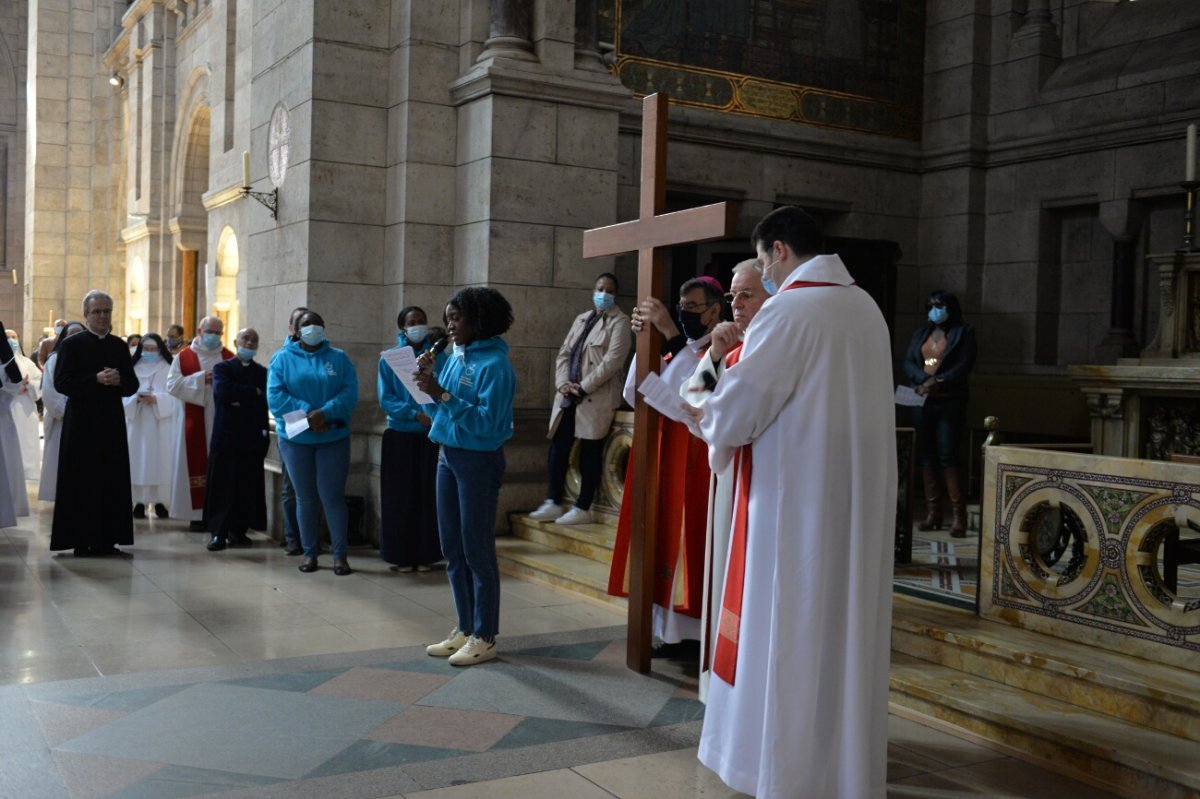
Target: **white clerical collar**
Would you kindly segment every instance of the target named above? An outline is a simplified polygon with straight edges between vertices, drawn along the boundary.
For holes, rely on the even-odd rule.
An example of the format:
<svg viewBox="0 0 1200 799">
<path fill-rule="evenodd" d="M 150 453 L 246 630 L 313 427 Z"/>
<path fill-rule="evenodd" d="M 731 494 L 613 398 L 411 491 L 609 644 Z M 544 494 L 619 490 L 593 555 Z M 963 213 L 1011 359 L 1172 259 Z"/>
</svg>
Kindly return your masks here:
<svg viewBox="0 0 1200 799">
<path fill-rule="evenodd" d="M 698 357 L 707 349 L 711 340 L 711 334 L 705 334 L 702 338 L 694 340 L 689 340 L 687 343 L 688 348 Z"/>
<path fill-rule="evenodd" d="M 854 280 L 837 254 L 813 256 L 796 267 L 778 288 L 782 289 L 796 281 L 833 283 L 840 285 L 851 285 Z"/>
</svg>

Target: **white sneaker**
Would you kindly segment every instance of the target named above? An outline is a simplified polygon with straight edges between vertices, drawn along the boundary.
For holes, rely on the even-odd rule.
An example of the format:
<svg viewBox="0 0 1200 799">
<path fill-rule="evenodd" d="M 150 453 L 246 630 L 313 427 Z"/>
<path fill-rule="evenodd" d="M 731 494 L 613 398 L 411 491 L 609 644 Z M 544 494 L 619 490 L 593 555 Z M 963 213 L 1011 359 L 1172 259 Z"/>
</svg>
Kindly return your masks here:
<svg viewBox="0 0 1200 799">
<path fill-rule="evenodd" d="M 593 518 L 590 510 L 586 510 L 575 507 L 555 520 L 555 524 L 566 525 L 585 524 L 592 523 Z"/>
<path fill-rule="evenodd" d="M 478 637 L 472 636 L 467 639 L 465 646 L 450 656 L 449 663 L 454 666 L 469 666 L 496 658 L 496 645 L 494 641 L 489 643 Z"/>
<path fill-rule="evenodd" d="M 551 521 L 556 519 L 562 515 L 564 511 L 563 507 L 549 499 L 547 499 L 533 512 L 529 514 L 529 518 L 540 521 Z"/>
<path fill-rule="evenodd" d="M 446 639 L 439 643 L 430 645 L 426 647 L 426 651 L 427 655 L 437 657 L 447 657 L 452 655 L 464 647 L 471 640 L 464 634 L 455 627 Z"/>
</svg>

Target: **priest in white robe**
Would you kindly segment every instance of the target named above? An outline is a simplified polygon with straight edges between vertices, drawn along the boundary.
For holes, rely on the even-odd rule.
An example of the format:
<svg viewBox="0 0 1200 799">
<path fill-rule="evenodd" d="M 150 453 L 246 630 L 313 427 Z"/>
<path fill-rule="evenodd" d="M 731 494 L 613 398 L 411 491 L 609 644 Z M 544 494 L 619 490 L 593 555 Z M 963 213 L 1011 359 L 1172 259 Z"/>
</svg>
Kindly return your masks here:
<svg viewBox="0 0 1200 799">
<path fill-rule="evenodd" d="M 737 462 L 735 515 L 699 758 L 733 789 L 761 798 L 884 799 L 886 791 L 887 708 L 896 469 L 891 347 L 887 324 L 872 298 L 856 285 L 838 256 L 824 254 L 817 222 L 797 208 L 773 210 L 756 228 L 752 239 L 763 264 L 766 289 L 781 288 L 762 308 L 748 330 L 738 363 L 727 369 L 705 406 L 701 426 L 715 471 Z"/>
<path fill-rule="evenodd" d="M 123 399 L 127 426 L 134 518 L 146 518 L 146 506 L 153 506 L 156 516 L 163 518 L 169 514 L 164 504 L 170 497 L 174 464 L 176 417 L 179 413 L 179 401 L 167 391 L 167 382 L 173 360 L 165 343 L 157 334 L 151 333 L 142 338 L 132 358 L 134 372 L 139 382 L 138 393 Z"/>
<path fill-rule="evenodd" d="M 22 352 L 18 335 L 15 330 L 10 329 L 6 331 L 9 345 L 24 378 L 20 386 L 14 386 L 15 391 L 10 408 L 17 430 L 20 446 L 20 451 L 24 480 L 38 480 L 40 476 L 41 458 L 40 432 L 37 402 L 40 397 L 40 382 L 41 372 L 35 363 Z"/>
<path fill-rule="evenodd" d="M 193 531 L 204 530 L 202 521 L 207 477 L 208 452 L 215 410 L 213 399 L 212 370 L 216 364 L 234 356 L 220 344 L 224 326 L 220 318 L 210 316 L 201 321 L 199 332 L 190 345 L 180 350 L 171 364 L 167 380 L 167 391 L 182 403 L 182 413 L 176 413 L 174 453 L 169 509 L 172 518 L 188 520 Z"/>
<path fill-rule="evenodd" d="M 66 411 L 68 398 L 54 388 L 54 372 L 57 359 L 58 344 L 70 336 L 83 331 L 83 325 L 77 321 L 63 324 L 51 350 L 44 361 L 44 369 L 41 380 L 41 394 L 43 402 L 43 437 L 42 466 L 37 498 L 43 501 L 55 502 L 62 426 L 62 421 Z"/>
<path fill-rule="evenodd" d="M 708 400 L 728 365 L 735 364 L 740 356 L 742 338 L 755 315 L 769 296 L 763 287 L 758 260 L 751 259 L 740 263 L 735 267 L 727 300 L 732 310 L 733 321 L 720 323 L 712 332 L 711 344 L 697 364 L 692 374 L 679 388 L 679 395 L 695 408 L 702 408 Z M 703 587 L 703 609 L 701 617 L 700 664 L 698 692 L 700 701 L 706 702 L 711 670 L 709 666 L 712 646 L 717 636 L 721 584 L 724 576 L 733 512 L 734 485 L 732 464 L 723 471 L 711 473 Z"/>
</svg>

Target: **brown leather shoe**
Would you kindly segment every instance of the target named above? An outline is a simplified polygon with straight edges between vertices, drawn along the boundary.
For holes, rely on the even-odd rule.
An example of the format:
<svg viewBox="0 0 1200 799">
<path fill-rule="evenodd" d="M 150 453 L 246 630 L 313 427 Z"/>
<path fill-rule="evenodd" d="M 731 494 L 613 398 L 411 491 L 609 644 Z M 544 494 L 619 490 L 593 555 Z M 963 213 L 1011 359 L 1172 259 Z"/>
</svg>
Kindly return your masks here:
<svg viewBox="0 0 1200 799">
<path fill-rule="evenodd" d="M 961 473 L 958 467 L 949 467 L 943 470 L 946 482 L 947 493 L 951 510 L 951 537 L 966 538 L 967 519 L 965 507 L 965 495 L 961 479 Z"/>
<path fill-rule="evenodd" d="M 943 511 L 942 506 L 943 498 L 941 478 L 938 468 L 934 466 L 922 466 L 922 473 L 924 485 L 926 506 L 926 518 L 918 524 L 918 530 L 923 531 L 940 530 L 943 525 Z"/>
</svg>

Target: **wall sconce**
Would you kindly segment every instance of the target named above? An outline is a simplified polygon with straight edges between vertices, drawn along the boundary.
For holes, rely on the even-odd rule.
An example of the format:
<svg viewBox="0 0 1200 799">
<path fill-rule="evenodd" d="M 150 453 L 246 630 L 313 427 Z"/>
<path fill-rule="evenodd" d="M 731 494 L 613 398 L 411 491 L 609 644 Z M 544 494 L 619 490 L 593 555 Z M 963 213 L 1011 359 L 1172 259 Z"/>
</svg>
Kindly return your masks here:
<svg viewBox="0 0 1200 799">
<path fill-rule="evenodd" d="M 269 209 L 272 219 L 277 219 L 278 199 L 278 188 L 268 193 L 253 191 L 251 188 L 249 152 L 243 151 L 243 175 L 241 191 L 242 197 L 248 197 L 252 198 Z"/>
<path fill-rule="evenodd" d="M 110 76 L 109 81 L 110 85 L 117 89 L 123 88 L 125 80 L 120 74 L 114 73 Z"/>
</svg>

